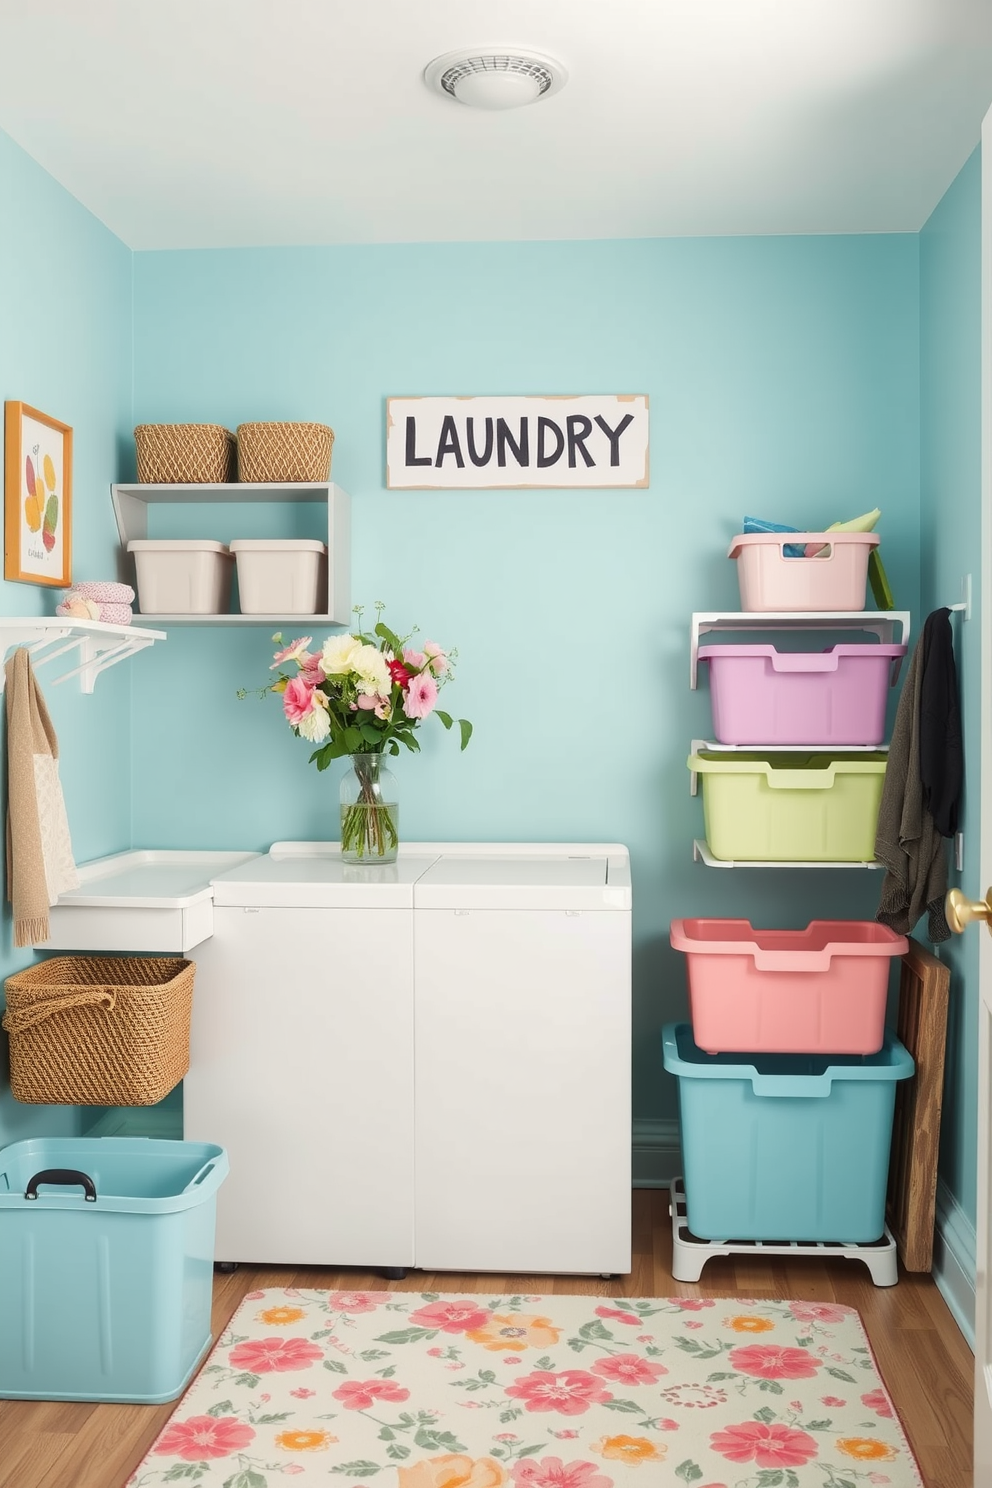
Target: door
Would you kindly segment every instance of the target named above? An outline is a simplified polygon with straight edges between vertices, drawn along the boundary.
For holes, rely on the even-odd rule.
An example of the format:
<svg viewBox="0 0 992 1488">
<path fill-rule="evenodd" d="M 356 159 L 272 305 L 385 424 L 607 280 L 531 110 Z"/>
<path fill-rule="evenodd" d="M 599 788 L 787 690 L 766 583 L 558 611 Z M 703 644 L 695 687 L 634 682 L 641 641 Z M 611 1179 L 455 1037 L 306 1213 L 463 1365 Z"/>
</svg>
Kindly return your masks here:
<svg viewBox="0 0 992 1488">
<path fill-rule="evenodd" d="M 429 1269 L 536 1273 L 628 1273 L 630 1266 L 630 915 L 627 911 L 431 909 L 415 910 L 416 1014 L 416 1266 Z"/>
<path fill-rule="evenodd" d="M 412 909 L 313 909 L 217 907 L 213 936 L 199 947 L 191 1035 L 191 1066 L 184 1085 L 185 1136 L 218 1142 L 229 1151 L 230 1174 L 218 1193 L 216 1255 L 222 1261 L 405 1267 L 413 1261 L 413 992 Z"/>
</svg>

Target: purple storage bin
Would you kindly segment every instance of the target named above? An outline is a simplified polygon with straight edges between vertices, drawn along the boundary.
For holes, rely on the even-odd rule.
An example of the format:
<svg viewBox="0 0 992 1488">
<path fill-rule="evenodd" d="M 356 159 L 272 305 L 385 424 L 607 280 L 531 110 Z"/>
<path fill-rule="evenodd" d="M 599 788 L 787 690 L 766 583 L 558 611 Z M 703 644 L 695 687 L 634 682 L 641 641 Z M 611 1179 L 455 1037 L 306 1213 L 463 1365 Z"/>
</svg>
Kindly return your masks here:
<svg viewBox="0 0 992 1488">
<path fill-rule="evenodd" d="M 840 644 L 817 653 L 778 651 L 772 644 L 755 645 L 716 645 L 699 647 L 699 660 L 709 662 L 714 735 L 718 743 L 738 745 L 788 745 L 877 746 L 884 739 L 887 690 L 895 683 L 906 646 L 890 644 Z"/>
</svg>

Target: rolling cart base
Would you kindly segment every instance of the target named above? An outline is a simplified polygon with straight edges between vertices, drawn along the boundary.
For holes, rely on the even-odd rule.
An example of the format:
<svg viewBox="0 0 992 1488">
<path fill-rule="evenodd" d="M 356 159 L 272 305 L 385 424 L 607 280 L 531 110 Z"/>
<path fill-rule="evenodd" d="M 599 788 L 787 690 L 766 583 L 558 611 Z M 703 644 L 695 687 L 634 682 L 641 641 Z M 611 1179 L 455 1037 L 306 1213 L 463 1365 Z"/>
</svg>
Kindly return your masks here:
<svg viewBox="0 0 992 1488">
<path fill-rule="evenodd" d="M 864 1244 L 817 1241 L 802 1242 L 728 1241 L 703 1240 L 693 1236 L 688 1226 L 684 1183 L 681 1176 L 673 1179 L 670 1186 L 670 1208 L 673 1236 L 672 1277 L 679 1282 L 698 1282 L 705 1262 L 716 1256 L 743 1255 L 753 1254 L 790 1256 L 823 1253 L 863 1261 L 868 1268 L 875 1286 L 891 1286 L 898 1282 L 897 1252 L 896 1243 L 887 1226 L 880 1241 Z"/>
</svg>

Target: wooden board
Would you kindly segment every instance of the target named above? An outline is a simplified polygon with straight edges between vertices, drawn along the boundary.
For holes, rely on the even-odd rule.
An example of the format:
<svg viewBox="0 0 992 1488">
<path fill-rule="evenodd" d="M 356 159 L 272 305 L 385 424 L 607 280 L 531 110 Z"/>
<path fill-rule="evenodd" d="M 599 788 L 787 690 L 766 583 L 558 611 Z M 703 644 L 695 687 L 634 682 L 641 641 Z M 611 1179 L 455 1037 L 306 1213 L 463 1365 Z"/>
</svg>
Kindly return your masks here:
<svg viewBox="0 0 992 1488">
<path fill-rule="evenodd" d="M 932 1263 L 936 1189 L 950 973 L 948 967 L 911 938 L 908 953 L 902 960 L 897 1035 L 916 1060 L 915 1078 L 899 1082 L 897 1088 L 887 1200 L 887 1218 L 905 1270 L 930 1272 Z"/>
</svg>

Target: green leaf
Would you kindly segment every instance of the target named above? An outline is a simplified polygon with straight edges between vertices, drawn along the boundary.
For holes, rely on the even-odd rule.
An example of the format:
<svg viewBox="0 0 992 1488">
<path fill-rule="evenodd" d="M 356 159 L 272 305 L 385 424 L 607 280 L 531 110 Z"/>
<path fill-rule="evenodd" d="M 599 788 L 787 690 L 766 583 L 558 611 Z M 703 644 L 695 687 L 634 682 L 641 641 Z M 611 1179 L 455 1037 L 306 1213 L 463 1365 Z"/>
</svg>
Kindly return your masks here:
<svg viewBox="0 0 992 1488">
<path fill-rule="evenodd" d="M 389 1357 L 389 1351 L 372 1349 L 367 1349 L 358 1353 L 354 1356 L 364 1361 L 374 1361 L 384 1357 Z"/>
<path fill-rule="evenodd" d="M 555 1366 L 550 1356 L 542 1356 L 542 1358 L 537 1360 L 533 1368 L 539 1371 L 551 1372 L 555 1372 Z"/>
<path fill-rule="evenodd" d="M 643 1413 L 641 1407 L 634 1402 L 629 1400 L 621 1400 L 611 1399 L 611 1400 L 600 1402 L 604 1408 L 625 1413 Z"/>
<path fill-rule="evenodd" d="M 267 1479 L 262 1475 L 249 1468 L 237 1472 L 224 1482 L 223 1488 L 267 1488 Z"/>
<path fill-rule="evenodd" d="M 402 643 L 396 635 L 380 620 L 374 627 L 374 634 L 386 642 L 387 646 L 392 650 L 397 658 L 401 658 L 403 649 Z"/>
<path fill-rule="evenodd" d="M 453 721 L 451 715 L 446 712 L 439 709 L 435 709 L 435 715 L 440 721 L 447 731 L 452 727 Z"/>
<path fill-rule="evenodd" d="M 378 1434 L 378 1440 L 391 1441 L 395 1440 L 395 1433 L 393 1429 L 387 1426 L 383 1426 Z"/>
<path fill-rule="evenodd" d="M 410 1455 L 411 1448 L 399 1443 L 393 1443 L 387 1450 L 387 1456 L 395 1460 L 402 1460 Z"/>
<path fill-rule="evenodd" d="M 736 1378 L 735 1372 L 721 1371 L 712 1373 L 707 1376 L 707 1382 L 719 1381 Z"/>
<path fill-rule="evenodd" d="M 586 1340 L 613 1340 L 613 1334 L 608 1331 L 600 1320 L 597 1319 L 580 1327 L 579 1336 Z"/>
<path fill-rule="evenodd" d="M 516 1455 L 520 1458 L 529 1456 L 545 1449 L 546 1443 L 538 1443 L 540 1444 L 529 1445 L 521 1449 Z"/>
<path fill-rule="evenodd" d="M 461 736 L 461 743 L 460 747 L 462 751 L 466 748 L 473 732 L 473 726 L 468 720 L 458 719 Z"/>
<path fill-rule="evenodd" d="M 389 1379 L 395 1374 L 396 1370 L 395 1364 L 376 1371 L 376 1374 L 383 1379 Z"/>
<path fill-rule="evenodd" d="M 165 1473 L 163 1481 L 168 1482 L 173 1482 L 185 1479 L 200 1479 L 209 1469 L 209 1465 L 206 1461 L 197 1463 L 175 1464 Z"/>
<path fill-rule="evenodd" d="M 252 1389 L 256 1388 L 260 1382 L 260 1376 L 249 1372 L 245 1372 L 235 1377 L 233 1382 L 237 1385 L 247 1388 Z"/>
<path fill-rule="evenodd" d="M 381 742 L 383 731 L 371 724 L 364 723 L 359 726 L 359 731 L 363 740 L 367 743 L 376 746 Z"/>
<path fill-rule="evenodd" d="M 499 1422 L 504 1424 L 512 1421 L 518 1418 L 522 1413 L 522 1408 L 511 1407 L 499 1414 Z"/>
<path fill-rule="evenodd" d="M 786 1483 L 785 1471 L 779 1469 L 759 1471 L 756 1480 L 758 1488 L 779 1488 Z"/>
<path fill-rule="evenodd" d="M 787 1488 L 800 1488 L 800 1481 L 797 1475 L 791 1470 L 786 1471 L 786 1480 Z"/>
<path fill-rule="evenodd" d="M 358 1477 L 372 1477 L 381 1470 L 380 1465 L 364 1459 L 360 1459 L 348 1463 L 340 1464 L 330 1469 L 333 1474 L 346 1474 Z M 264 1480 L 262 1480 L 263 1488 L 265 1488 Z"/>
<path fill-rule="evenodd" d="M 775 1420 L 777 1413 L 767 1406 L 762 1408 L 754 1413 L 754 1418 L 767 1424 L 769 1424 Z"/>
<path fill-rule="evenodd" d="M 479 1379 L 485 1383 L 490 1384 L 494 1382 L 496 1378 L 495 1372 L 491 1370 L 479 1370 Z"/>
<path fill-rule="evenodd" d="M 675 1470 L 675 1476 L 682 1479 L 685 1483 L 691 1483 L 701 1479 L 703 1475 L 702 1470 L 695 1462 L 690 1459 L 685 1459 Z"/>
<path fill-rule="evenodd" d="M 832 1419 L 825 1419 L 823 1420 L 814 1420 L 806 1423 L 802 1423 L 802 1429 L 809 1431 L 824 1431 L 832 1429 Z"/>
<path fill-rule="evenodd" d="M 207 1409 L 206 1414 L 212 1417 L 217 1417 L 234 1412 L 235 1408 L 231 1400 L 225 1400 Z"/>
<path fill-rule="evenodd" d="M 282 1422 L 290 1418 L 293 1412 L 288 1412 L 265 1414 L 258 1416 L 253 1415 L 249 1417 L 252 1425 L 263 1424 L 272 1424 Z"/>
<path fill-rule="evenodd" d="M 323 1367 L 330 1372 L 345 1374 L 348 1372 L 346 1367 L 342 1362 L 335 1360 L 323 1360 Z"/>
<path fill-rule="evenodd" d="M 678 1337 L 675 1341 L 677 1346 L 685 1352 L 695 1355 L 702 1353 L 702 1346 L 694 1340 Z"/>
<path fill-rule="evenodd" d="M 827 1372 L 830 1376 L 851 1384 L 855 1384 L 856 1380 L 848 1373 L 835 1367 L 828 1367 Z"/>
<path fill-rule="evenodd" d="M 389 1332 L 383 1335 L 377 1335 L 374 1341 L 394 1344 L 405 1344 L 435 1337 L 438 1330 L 412 1326 L 405 1329 Z"/>
<path fill-rule="evenodd" d="M 758 1382 L 759 1389 L 766 1392 L 781 1395 L 784 1387 L 775 1380 L 763 1379 Z"/>
<path fill-rule="evenodd" d="M 416 1432 L 414 1440 L 417 1446 L 431 1450 L 440 1448 L 447 1452 L 465 1452 L 467 1448 L 450 1432 L 440 1432 L 422 1427 Z"/>
</svg>

